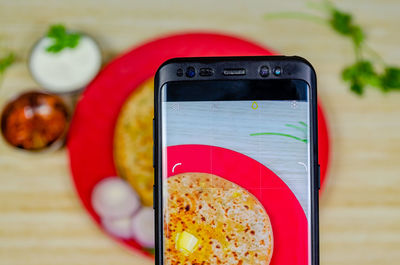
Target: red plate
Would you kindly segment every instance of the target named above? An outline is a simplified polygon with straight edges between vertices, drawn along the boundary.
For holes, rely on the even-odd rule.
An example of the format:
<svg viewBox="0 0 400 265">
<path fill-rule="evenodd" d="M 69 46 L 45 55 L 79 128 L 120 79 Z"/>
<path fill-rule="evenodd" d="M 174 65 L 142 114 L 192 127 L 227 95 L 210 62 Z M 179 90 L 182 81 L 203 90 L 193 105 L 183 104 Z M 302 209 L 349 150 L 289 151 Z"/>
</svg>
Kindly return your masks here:
<svg viewBox="0 0 400 265">
<path fill-rule="evenodd" d="M 70 129 L 67 143 L 69 152 L 71 173 L 78 194 L 85 208 L 100 227 L 99 219 L 93 210 L 90 201 L 91 192 L 95 184 L 103 178 L 117 175 L 113 160 L 113 141 L 114 127 L 120 110 L 126 98 L 142 83 L 153 76 L 159 66 L 168 59 L 176 57 L 211 56 L 272 55 L 271 51 L 245 40 L 230 36 L 218 34 L 195 33 L 168 36 L 143 44 L 114 60 L 106 66 L 86 89 L 77 105 Z M 319 107 L 319 145 L 322 183 L 324 182 L 329 158 L 329 139 L 323 113 Z M 137 242 L 130 240 L 123 240 L 115 239 L 132 249 L 137 250 L 148 255 Z"/>
<path fill-rule="evenodd" d="M 307 220 L 304 211 L 293 193 L 281 179 L 266 167 L 255 160 L 237 152 L 227 149 L 213 146 L 203 145 L 180 145 L 168 147 L 167 151 L 168 169 L 168 177 L 176 174 L 188 172 L 197 172 L 213 174 L 224 178 L 244 188 L 254 195 L 261 203 L 269 215 L 273 231 L 274 246 L 272 259 L 270 265 L 308 265 L 307 252 L 308 237 Z M 171 172 L 174 167 L 174 173 Z M 261 189 L 256 187 L 260 187 L 261 181 Z"/>
</svg>

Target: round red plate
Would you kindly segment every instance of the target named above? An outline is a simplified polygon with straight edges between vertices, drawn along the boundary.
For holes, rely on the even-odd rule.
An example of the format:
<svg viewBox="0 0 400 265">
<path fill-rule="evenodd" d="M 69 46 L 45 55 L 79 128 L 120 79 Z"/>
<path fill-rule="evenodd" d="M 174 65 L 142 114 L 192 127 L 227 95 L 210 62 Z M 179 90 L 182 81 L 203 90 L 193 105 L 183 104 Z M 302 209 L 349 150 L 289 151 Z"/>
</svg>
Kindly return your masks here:
<svg viewBox="0 0 400 265">
<path fill-rule="evenodd" d="M 180 145 L 168 147 L 167 151 L 168 163 L 168 177 L 176 174 L 188 172 L 197 172 L 213 174 L 224 178 L 244 188 L 254 195 L 261 203 L 269 215 L 273 231 L 274 246 L 272 259 L 270 265 L 308 264 L 308 250 L 307 246 L 308 242 L 308 229 L 307 220 L 304 211 L 293 193 L 281 179 L 270 170 L 255 160 L 237 152 L 227 149 L 213 146 L 203 145 Z"/>
<path fill-rule="evenodd" d="M 153 76 L 160 65 L 168 59 L 176 57 L 229 56 L 273 55 L 273 53 L 265 48 L 242 39 L 226 35 L 201 33 L 192 33 L 174 35 L 162 38 L 143 44 L 114 60 L 106 66 L 86 89 L 78 103 L 72 121 L 67 142 L 69 152 L 71 173 L 78 194 L 84 206 L 95 221 L 100 226 L 99 220 L 90 203 L 90 195 L 95 184 L 100 180 L 109 176 L 116 176 L 116 171 L 113 160 L 113 141 L 114 127 L 120 110 L 126 98 L 142 83 Z M 321 169 L 321 182 L 324 183 L 329 157 L 329 142 L 328 133 L 323 113 L 319 106 L 319 150 Z M 125 245 L 148 255 L 134 240 L 118 240 Z"/>
</svg>

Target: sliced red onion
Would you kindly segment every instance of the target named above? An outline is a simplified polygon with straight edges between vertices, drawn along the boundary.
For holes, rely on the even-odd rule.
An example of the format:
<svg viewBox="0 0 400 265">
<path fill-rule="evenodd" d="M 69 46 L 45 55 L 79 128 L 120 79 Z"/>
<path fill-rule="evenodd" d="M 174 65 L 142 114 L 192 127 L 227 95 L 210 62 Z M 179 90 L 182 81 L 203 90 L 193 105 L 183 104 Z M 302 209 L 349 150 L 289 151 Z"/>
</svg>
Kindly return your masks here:
<svg viewBox="0 0 400 265">
<path fill-rule="evenodd" d="M 133 216 L 132 223 L 132 232 L 133 236 L 139 244 L 140 244 L 144 247 L 149 248 L 154 248 L 155 244 L 154 243 L 154 213 L 153 208 L 149 207 L 144 207 L 139 210 L 139 212 Z"/>
<path fill-rule="evenodd" d="M 116 177 L 110 177 L 100 181 L 94 188 L 92 192 L 92 205 L 97 214 L 103 218 L 108 219 L 115 219 L 124 217 L 128 217 L 135 213 L 140 207 L 140 201 L 137 195 L 128 183 L 121 179 Z"/>
<path fill-rule="evenodd" d="M 124 218 L 114 219 L 102 219 L 102 224 L 106 231 L 110 233 L 110 234 L 123 239 L 127 239 L 132 237 L 132 232 L 131 228 L 132 218 L 130 217 L 122 217 Z"/>
</svg>

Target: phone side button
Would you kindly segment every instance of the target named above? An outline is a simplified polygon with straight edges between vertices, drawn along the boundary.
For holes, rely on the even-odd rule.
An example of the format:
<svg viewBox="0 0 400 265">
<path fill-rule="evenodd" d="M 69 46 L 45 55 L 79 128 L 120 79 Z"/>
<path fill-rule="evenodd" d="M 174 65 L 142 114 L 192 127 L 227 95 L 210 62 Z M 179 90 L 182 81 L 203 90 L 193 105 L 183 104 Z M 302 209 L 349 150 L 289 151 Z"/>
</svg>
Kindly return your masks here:
<svg viewBox="0 0 400 265">
<path fill-rule="evenodd" d="M 155 121 L 154 116 L 152 121 L 153 127 L 153 150 L 152 148 L 153 152 L 153 168 L 155 168 Z"/>
<path fill-rule="evenodd" d="M 319 191 L 320 189 L 321 184 L 320 186 L 321 182 L 320 184 L 321 181 L 319 180 L 321 179 L 320 172 L 320 166 L 318 163 L 318 169 L 317 182 L 317 186 Z"/>
<path fill-rule="evenodd" d="M 155 138 L 155 121 L 154 116 L 152 120 L 153 130 L 153 142 Z"/>
<path fill-rule="evenodd" d="M 156 192 L 155 185 L 153 185 L 153 208 L 155 211 L 156 206 L 155 208 L 156 200 Z"/>
</svg>

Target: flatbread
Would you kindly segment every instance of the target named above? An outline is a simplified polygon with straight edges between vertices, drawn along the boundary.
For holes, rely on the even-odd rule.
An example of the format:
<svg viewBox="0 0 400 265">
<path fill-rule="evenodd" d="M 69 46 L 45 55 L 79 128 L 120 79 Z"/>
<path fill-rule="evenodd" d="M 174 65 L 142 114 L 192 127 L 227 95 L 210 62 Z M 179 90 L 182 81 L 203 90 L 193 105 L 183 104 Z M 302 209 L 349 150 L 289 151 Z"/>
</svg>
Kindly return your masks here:
<svg viewBox="0 0 400 265">
<path fill-rule="evenodd" d="M 119 176 L 127 180 L 139 195 L 143 204 L 151 207 L 153 198 L 152 189 L 154 181 L 154 173 L 152 163 L 152 147 L 153 143 L 152 134 L 153 102 L 154 95 L 153 84 L 153 78 L 144 83 L 133 92 L 126 101 L 121 109 L 115 128 L 114 139 L 114 160 L 117 170 Z"/>
<path fill-rule="evenodd" d="M 216 264 L 269 265 L 273 250 L 273 238 L 272 229 L 269 217 L 261 203 L 248 191 L 229 181 L 215 175 L 203 173 L 183 173 L 168 178 L 168 188 L 164 219 L 164 226 L 165 240 L 164 244 L 165 258 L 165 264 L 170 265 L 181 264 Z M 187 233 L 195 238 L 192 242 L 197 242 L 195 247 L 189 252 L 180 246 L 179 240 L 182 233 Z"/>
</svg>

